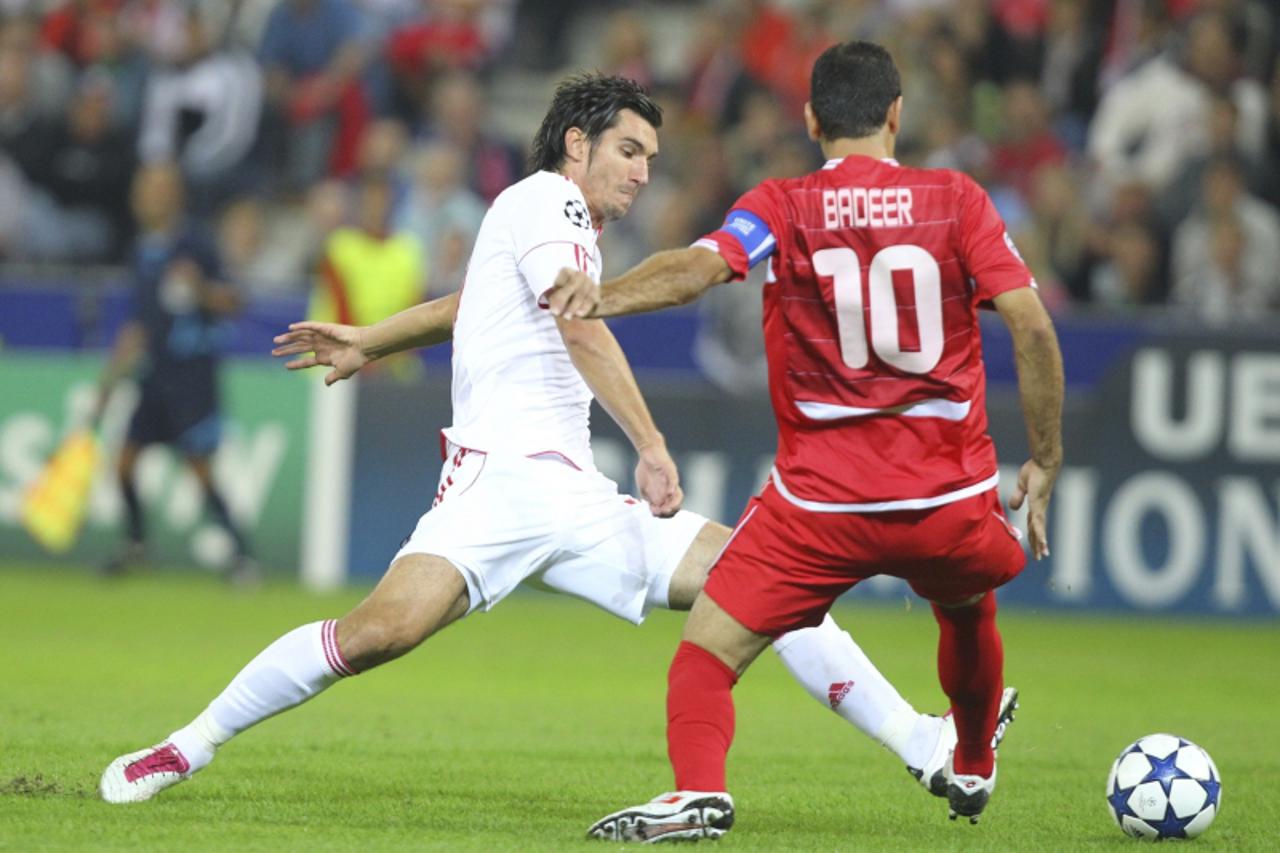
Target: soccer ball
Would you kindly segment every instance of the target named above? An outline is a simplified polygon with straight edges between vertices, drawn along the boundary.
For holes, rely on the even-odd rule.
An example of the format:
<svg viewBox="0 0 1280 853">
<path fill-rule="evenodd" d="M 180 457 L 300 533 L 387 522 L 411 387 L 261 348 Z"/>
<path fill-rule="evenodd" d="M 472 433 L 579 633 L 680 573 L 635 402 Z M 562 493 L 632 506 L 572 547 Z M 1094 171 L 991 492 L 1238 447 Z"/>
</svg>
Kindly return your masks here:
<svg viewBox="0 0 1280 853">
<path fill-rule="evenodd" d="M 1213 821 L 1220 807 L 1221 797 L 1220 775 L 1210 756 L 1193 742 L 1170 734 L 1153 734 L 1142 738 L 1123 750 L 1112 766 L 1106 788 L 1108 808 L 1116 824 L 1128 835 L 1147 840 L 1192 839 L 1203 833 Z"/>
</svg>

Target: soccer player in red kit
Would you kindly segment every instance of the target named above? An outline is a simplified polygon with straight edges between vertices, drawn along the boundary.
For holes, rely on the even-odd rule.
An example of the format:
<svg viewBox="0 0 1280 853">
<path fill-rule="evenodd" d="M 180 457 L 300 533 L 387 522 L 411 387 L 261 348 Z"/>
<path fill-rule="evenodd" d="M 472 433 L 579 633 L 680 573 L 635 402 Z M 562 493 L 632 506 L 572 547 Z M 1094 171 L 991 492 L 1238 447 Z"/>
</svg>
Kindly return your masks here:
<svg viewBox="0 0 1280 853">
<path fill-rule="evenodd" d="M 883 573 L 903 578 L 932 605 L 940 630 L 938 669 L 942 688 L 951 700 L 959 739 L 945 777 L 951 814 L 978 820 L 996 784 L 993 738 L 1001 695 L 1003 659 L 993 590 L 1021 572 L 1026 556 L 997 499 L 997 459 L 987 428 L 978 308 L 992 305 L 1011 331 L 1032 458 L 1021 467 L 1012 506 L 1027 502 L 1031 551 L 1038 558 L 1048 554 L 1045 513 L 1061 460 L 1062 365 L 1053 326 L 990 198 L 971 178 L 953 171 L 905 168 L 892 159 L 902 106 L 898 73 L 889 54 L 879 45 L 855 41 L 830 48 L 815 63 L 804 121 L 828 159 L 823 168 L 802 178 L 765 181 L 737 200 L 721 228 L 686 249 L 659 253 L 603 287 L 590 317 L 632 313 L 688 302 L 714 284 L 743 278 L 751 266 L 765 262 L 764 323 L 771 396 L 780 435 L 770 482 L 749 504 L 692 610 L 668 676 L 668 746 L 678 791 L 608 816 L 590 829 L 597 838 L 640 841 L 721 836 L 733 822 L 733 804 L 725 786 L 725 759 L 733 734 L 732 686 L 771 639 L 799 627 L 818 624 L 838 596 L 868 576 Z"/>
</svg>

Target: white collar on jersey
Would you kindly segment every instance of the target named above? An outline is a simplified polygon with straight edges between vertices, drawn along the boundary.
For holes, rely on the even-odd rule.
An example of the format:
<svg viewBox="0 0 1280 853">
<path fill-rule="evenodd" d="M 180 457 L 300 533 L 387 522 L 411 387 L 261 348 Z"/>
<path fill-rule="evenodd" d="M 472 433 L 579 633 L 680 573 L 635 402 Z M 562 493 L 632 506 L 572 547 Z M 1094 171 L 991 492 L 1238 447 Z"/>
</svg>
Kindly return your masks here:
<svg viewBox="0 0 1280 853">
<path fill-rule="evenodd" d="M 829 160 L 824 164 L 823 169 L 828 170 L 833 169 L 840 165 L 846 158 L 841 158 L 839 159 L 833 159 Z M 881 158 L 880 162 L 886 163 L 895 166 L 900 166 L 899 162 L 893 158 Z M 848 155 L 852 157 L 857 155 Z"/>
</svg>

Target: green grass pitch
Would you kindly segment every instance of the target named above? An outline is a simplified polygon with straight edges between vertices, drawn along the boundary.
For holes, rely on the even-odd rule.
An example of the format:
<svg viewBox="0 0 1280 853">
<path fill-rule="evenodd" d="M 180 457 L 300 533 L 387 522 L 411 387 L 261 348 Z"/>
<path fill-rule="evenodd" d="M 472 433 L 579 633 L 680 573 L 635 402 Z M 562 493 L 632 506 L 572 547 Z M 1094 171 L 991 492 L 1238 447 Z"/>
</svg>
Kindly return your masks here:
<svg viewBox="0 0 1280 853">
<path fill-rule="evenodd" d="M 594 818 L 670 788 L 663 736 L 665 670 L 678 636 L 682 616 L 660 613 L 636 629 L 578 602 L 530 592 L 451 628 L 402 661 L 338 686 L 310 704 L 267 722 L 228 745 L 205 772 L 147 804 L 111 807 L 96 799 L 97 776 L 113 756 L 154 742 L 196 714 L 248 658 L 289 627 L 345 612 L 359 593 L 316 598 L 287 585 L 239 595 L 202 576 L 158 573 L 109 584 L 72 570 L 8 567 L 0 571 L 0 634 L 5 640 L 0 685 L 0 848 L 174 850 L 604 849 L 581 838 Z M 737 689 L 738 736 L 730 757 L 730 784 L 739 808 L 737 826 L 719 846 L 745 850 L 1020 850 L 1132 849 L 1106 814 L 1102 789 L 1111 761 L 1124 745 L 1144 734 L 1168 730 L 1197 741 L 1213 755 L 1224 777 L 1224 810 L 1195 850 L 1276 850 L 1280 845 L 1280 630 L 1276 625 L 1065 616 L 1011 610 L 1002 616 L 1008 680 L 1022 689 L 1023 707 L 1001 754 L 999 788 L 981 825 L 949 822 L 944 803 L 925 794 L 894 759 L 806 697 L 768 652 Z M 934 626 L 926 607 L 840 606 L 835 615 L 910 700 L 923 710 L 943 707 L 933 668 Z"/>
</svg>

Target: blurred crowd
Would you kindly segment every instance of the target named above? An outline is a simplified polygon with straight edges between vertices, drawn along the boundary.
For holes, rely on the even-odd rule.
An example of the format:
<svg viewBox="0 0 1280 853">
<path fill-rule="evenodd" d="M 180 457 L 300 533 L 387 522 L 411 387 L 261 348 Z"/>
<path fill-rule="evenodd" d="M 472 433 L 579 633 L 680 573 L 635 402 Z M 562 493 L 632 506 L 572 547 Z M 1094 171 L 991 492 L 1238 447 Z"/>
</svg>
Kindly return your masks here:
<svg viewBox="0 0 1280 853">
<path fill-rule="evenodd" d="M 460 285 L 470 245 L 490 199 L 524 174 L 524 150 L 548 99 L 524 105 L 519 133 L 493 115 L 511 80 L 554 80 L 571 70 L 596 68 L 641 80 L 665 109 L 659 165 L 631 215 L 605 231 L 606 271 L 617 271 L 651 251 L 687 243 L 714 227 L 737 195 L 765 177 L 795 175 L 816 167 L 820 154 L 803 136 L 800 118 L 812 60 L 833 41 L 864 37 L 887 44 L 902 70 L 905 101 L 898 156 L 904 164 L 961 168 L 988 187 L 1053 311 L 1089 304 L 1113 313 L 1164 304 L 1211 323 L 1259 319 L 1280 309 L 1280 73 L 1276 58 L 1280 15 L 1267 0 L 719 0 L 703 3 L 518 0 L 0 0 L 0 259 L 29 263 L 125 263 L 131 242 L 130 183 L 140 164 L 175 162 L 185 178 L 188 214 L 216 234 L 229 275 L 250 293 L 313 292 L 313 312 L 357 321 Z M 759 302 L 715 296 L 710 321 L 735 327 Z M 404 285 L 365 308 L 344 297 L 360 278 Z M 709 362 L 755 358 L 722 334 L 701 356 Z"/>
</svg>

